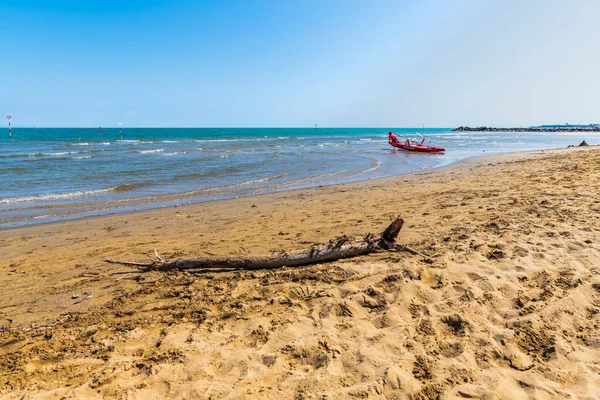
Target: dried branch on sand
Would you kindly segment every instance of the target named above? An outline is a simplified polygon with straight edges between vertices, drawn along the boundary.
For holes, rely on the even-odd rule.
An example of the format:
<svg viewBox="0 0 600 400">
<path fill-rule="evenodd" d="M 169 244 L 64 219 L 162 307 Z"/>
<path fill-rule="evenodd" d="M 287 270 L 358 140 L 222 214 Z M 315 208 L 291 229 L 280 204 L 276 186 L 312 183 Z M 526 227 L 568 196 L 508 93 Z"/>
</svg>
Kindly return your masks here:
<svg viewBox="0 0 600 400">
<path fill-rule="evenodd" d="M 425 255 L 417 251 L 401 245 L 396 245 L 395 241 L 404 223 L 403 219 L 397 217 L 381 235 L 375 236 L 370 234 L 366 236 L 358 243 L 351 243 L 349 238 L 345 236 L 330 241 L 325 247 L 319 248 L 313 247 L 307 252 L 291 255 L 284 252 L 276 257 L 252 258 L 217 258 L 195 259 L 184 259 L 167 262 L 155 252 L 156 258 L 147 263 L 127 262 L 110 259 L 106 259 L 106 262 L 136 267 L 142 272 L 153 270 L 165 271 L 172 270 L 247 270 L 274 269 L 284 267 L 294 267 L 317 263 L 326 262 L 363 255 L 382 250 L 391 251 L 405 251 L 426 257 Z"/>
</svg>

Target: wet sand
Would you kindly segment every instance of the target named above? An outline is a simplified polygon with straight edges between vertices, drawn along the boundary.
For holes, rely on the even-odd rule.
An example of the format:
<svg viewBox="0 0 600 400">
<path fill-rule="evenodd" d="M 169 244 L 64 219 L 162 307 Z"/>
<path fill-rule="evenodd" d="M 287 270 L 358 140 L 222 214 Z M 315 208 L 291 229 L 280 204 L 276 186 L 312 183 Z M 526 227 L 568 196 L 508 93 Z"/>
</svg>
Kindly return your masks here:
<svg viewBox="0 0 600 400">
<path fill-rule="evenodd" d="M 596 398 L 600 390 L 600 245 L 600 149 L 591 147 L 493 156 L 471 160 L 438 170 L 372 181 L 19 228 L 0 231 L 0 378 L 0 394 L 7 398 L 297 398 L 483 398 Z M 429 255 L 430 259 L 406 253 L 383 252 L 309 267 L 268 271 L 194 274 L 178 272 L 135 273 L 134 269 L 104 262 L 105 258 L 144 262 L 157 251 L 166 259 L 227 255 L 242 257 L 300 251 L 344 234 L 357 239 L 368 233 L 380 233 L 398 215 L 406 220 L 398 241 Z M 130 275 L 110 275 L 131 269 Z"/>
</svg>

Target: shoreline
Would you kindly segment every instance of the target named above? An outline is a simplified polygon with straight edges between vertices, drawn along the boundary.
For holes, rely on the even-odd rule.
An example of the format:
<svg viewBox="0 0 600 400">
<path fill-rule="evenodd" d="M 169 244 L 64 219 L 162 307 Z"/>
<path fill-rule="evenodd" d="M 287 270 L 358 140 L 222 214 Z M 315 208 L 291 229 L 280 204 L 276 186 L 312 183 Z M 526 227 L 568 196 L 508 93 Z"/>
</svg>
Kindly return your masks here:
<svg viewBox="0 0 600 400">
<path fill-rule="evenodd" d="M 94 218 L 113 215 L 135 213 L 163 209 L 171 207 L 183 207 L 205 203 L 220 202 L 244 198 L 248 198 L 266 196 L 281 193 L 285 193 L 312 189 L 324 187 L 332 187 L 364 183 L 365 182 L 382 180 L 419 173 L 437 170 L 454 166 L 473 158 L 484 157 L 488 155 L 479 155 L 465 158 L 440 166 L 421 171 L 413 171 L 390 176 L 375 178 L 369 178 L 348 182 L 280 190 L 275 190 L 271 191 L 267 188 L 264 193 L 242 195 L 213 199 L 197 198 L 195 199 L 189 195 L 196 191 L 167 194 L 159 196 L 163 198 L 172 198 L 169 200 L 152 203 L 158 197 L 143 197 L 121 200 L 118 202 L 146 203 L 142 205 L 129 205 L 102 210 L 92 211 L 83 215 L 75 212 L 56 218 L 62 218 L 57 220 L 47 221 L 23 220 L 7 223 L 0 227 L 0 231 L 24 227 L 65 222 L 74 221 L 89 218 Z M 67 207 L 85 207 L 86 203 L 78 203 L 73 205 L 67 205 Z M 99 204 L 108 204 L 100 202 Z"/>
<path fill-rule="evenodd" d="M 155 197 L 144 197 L 125 200 L 132 202 L 138 201 L 143 202 L 147 200 L 148 204 L 137 206 L 133 205 L 102 210 L 92 211 L 85 214 L 79 214 L 75 212 L 56 218 L 62 218 L 49 221 L 35 221 L 35 219 L 16 221 L 4 224 L 0 228 L 0 232 L 13 229 L 30 227 L 39 225 L 43 225 L 75 221 L 90 218 L 106 217 L 114 215 L 134 213 L 165 209 L 173 207 L 183 207 L 200 204 L 233 200 L 238 199 L 273 195 L 275 194 L 314 189 L 322 187 L 332 187 L 372 182 L 417 174 L 449 168 L 480 158 L 506 155 L 511 154 L 521 154 L 564 150 L 561 148 L 548 148 L 550 149 L 532 150 L 527 150 L 507 153 L 474 155 L 450 163 L 439 167 L 435 167 L 421 171 L 413 171 L 391 176 L 376 178 L 370 178 L 344 183 L 338 183 L 330 185 L 322 185 L 311 187 L 299 188 L 276 191 L 268 191 L 258 194 L 252 194 L 209 200 L 200 199 L 194 200 L 187 198 L 183 200 L 175 198 L 179 196 L 184 196 L 190 192 L 175 193 L 167 195 L 163 195 L 160 197 L 172 197 L 173 199 L 165 203 L 159 202 L 152 204 L 151 201 Z M 85 207 L 86 203 L 81 203 L 69 206 Z M 178 204 L 179 200 L 184 204 Z"/>
<path fill-rule="evenodd" d="M 126 392 L 129 396 L 279 398 L 362 395 L 379 398 L 437 395 L 460 396 L 555 397 L 592 397 L 600 387 L 597 375 L 600 280 L 595 269 L 600 262 L 597 194 L 600 189 L 599 148 L 589 147 L 489 155 L 472 158 L 438 169 L 373 180 L 172 207 L 10 228 L 0 231 L 0 247 L 6 267 L 0 279 L 0 372 L 8 382 L 0 394 L 18 398 L 25 393 L 96 398 L 116 398 Z M 110 276 L 126 267 L 104 263 L 104 258 L 143 261 L 156 250 L 167 259 L 219 256 L 245 257 L 299 251 L 342 235 L 356 239 L 383 230 L 398 214 L 406 220 L 398 241 L 425 253 L 431 260 L 403 253 L 380 253 L 308 267 L 271 271 L 195 274 L 155 272 Z"/>
</svg>

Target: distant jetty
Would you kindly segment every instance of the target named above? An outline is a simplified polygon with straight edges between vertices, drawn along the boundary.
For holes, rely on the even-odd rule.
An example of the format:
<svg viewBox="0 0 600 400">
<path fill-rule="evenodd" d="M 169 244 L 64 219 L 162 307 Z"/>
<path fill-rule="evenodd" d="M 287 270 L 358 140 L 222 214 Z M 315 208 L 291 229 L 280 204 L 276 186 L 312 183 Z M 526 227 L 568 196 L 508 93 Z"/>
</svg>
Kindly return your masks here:
<svg viewBox="0 0 600 400">
<path fill-rule="evenodd" d="M 564 125 L 546 125 L 526 127 L 513 127 L 509 128 L 501 127 L 489 127 L 485 126 L 477 127 L 461 126 L 452 130 L 456 132 L 600 132 L 600 124 L 578 125 L 573 125 L 568 124 Z"/>
</svg>

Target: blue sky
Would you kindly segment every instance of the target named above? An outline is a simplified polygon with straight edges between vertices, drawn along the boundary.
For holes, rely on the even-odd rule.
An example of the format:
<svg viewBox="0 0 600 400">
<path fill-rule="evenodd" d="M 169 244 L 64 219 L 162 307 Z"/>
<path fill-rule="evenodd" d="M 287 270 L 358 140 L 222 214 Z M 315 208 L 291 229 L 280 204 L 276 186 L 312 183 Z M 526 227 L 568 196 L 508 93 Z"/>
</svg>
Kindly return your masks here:
<svg viewBox="0 0 600 400">
<path fill-rule="evenodd" d="M 600 122 L 599 92 L 600 2 L 592 0 L 563 1 L 395 0 L 319 0 L 125 1 L 1 0 L 0 42 L 2 46 L 0 111 L 13 115 L 13 126 L 115 126 L 120 120 L 127 126 L 269 127 L 274 126 L 396 127 L 411 126 L 452 127 L 462 125 L 523 125 Z"/>
</svg>

